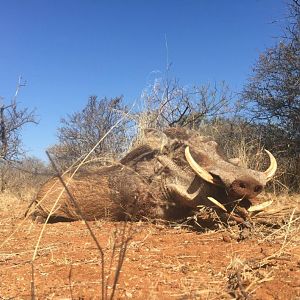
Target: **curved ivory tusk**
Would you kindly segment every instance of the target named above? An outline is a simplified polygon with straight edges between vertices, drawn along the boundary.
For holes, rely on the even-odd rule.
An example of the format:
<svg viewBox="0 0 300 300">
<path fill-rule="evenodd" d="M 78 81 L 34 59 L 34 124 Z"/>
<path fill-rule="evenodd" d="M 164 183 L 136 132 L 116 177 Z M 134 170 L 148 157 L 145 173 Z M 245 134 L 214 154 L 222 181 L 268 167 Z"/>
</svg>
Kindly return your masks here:
<svg viewBox="0 0 300 300">
<path fill-rule="evenodd" d="M 250 212 L 262 211 L 263 210 L 267 207 L 271 205 L 273 202 L 273 200 L 269 200 L 271 201 L 267 201 L 260 204 L 251 206 L 248 210 Z"/>
<path fill-rule="evenodd" d="M 208 182 L 214 184 L 216 184 L 213 179 L 212 175 L 207 171 L 197 164 L 197 163 L 190 154 L 189 147 L 188 145 L 185 150 L 185 156 L 190 166 L 196 173 L 199 177 Z"/>
<path fill-rule="evenodd" d="M 272 154 L 272 153 L 265 149 L 265 151 L 269 156 L 270 160 L 270 164 L 269 168 L 263 173 L 265 174 L 267 178 L 266 179 L 267 181 L 271 180 L 275 173 L 277 169 L 277 163 L 275 158 Z"/>
<path fill-rule="evenodd" d="M 177 194 L 183 198 L 188 201 L 194 201 L 197 196 L 199 195 L 200 191 L 200 189 L 197 191 L 191 194 L 186 191 L 182 186 L 180 186 L 173 184 L 167 184 L 166 187 L 169 190 L 176 193 Z"/>
<path fill-rule="evenodd" d="M 224 211 L 227 212 L 227 209 L 218 201 L 212 197 L 207 197 L 207 199 L 220 208 Z"/>
</svg>

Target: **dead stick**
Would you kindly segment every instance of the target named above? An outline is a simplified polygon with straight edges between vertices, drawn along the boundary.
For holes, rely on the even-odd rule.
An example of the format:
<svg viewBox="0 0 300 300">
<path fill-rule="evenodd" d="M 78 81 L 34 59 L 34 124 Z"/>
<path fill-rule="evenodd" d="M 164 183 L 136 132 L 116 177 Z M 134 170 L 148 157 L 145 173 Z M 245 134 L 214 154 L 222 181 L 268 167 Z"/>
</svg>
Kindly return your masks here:
<svg viewBox="0 0 300 300">
<path fill-rule="evenodd" d="M 48 151 L 46 151 L 46 153 L 53 167 L 57 174 L 56 175 L 59 179 L 61 183 L 64 187 L 70 199 L 76 210 L 76 211 L 84 222 L 99 251 L 101 256 L 102 270 L 102 299 L 105 299 L 105 281 L 104 283 L 105 278 L 104 257 L 104 253 L 102 248 L 98 241 L 89 224 L 85 219 L 81 210 L 77 202 L 60 174 L 58 169 L 50 155 Z"/>
<path fill-rule="evenodd" d="M 34 269 L 34 263 L 32 260 L 31 265 L 31 276 L 32 274 L 31 283 L 31 300 L 35 300 L 35 284 Z"/>
</svg>

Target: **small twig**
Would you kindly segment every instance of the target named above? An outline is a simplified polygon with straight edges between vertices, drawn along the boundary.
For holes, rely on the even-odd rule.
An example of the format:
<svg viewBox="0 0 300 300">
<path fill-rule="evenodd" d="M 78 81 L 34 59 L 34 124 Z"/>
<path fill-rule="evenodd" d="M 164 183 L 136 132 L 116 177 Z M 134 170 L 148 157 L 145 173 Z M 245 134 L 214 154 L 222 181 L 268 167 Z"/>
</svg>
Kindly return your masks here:
<svg viewBox="0 0 300 300">
<path fill-rule="evenodd" d="M 286 231 L 286 234 L 285 234 L 283 243 L 279 251 L 278 250 L 278 255 L 280 255 L 282 251 L 285 246 L 287 241 L 287 237 L 289 233 L 293 218 L 296 208 L 294 208 L 293 212 L 291 214 L 288 224 Z"/>
<path fill-rule="evenodd" d="M 276 234 L 285 227 L 288 226 L 290 227 L 291 224 L 296 222 L 296 221 L 300 220 L 300 217 L 299 217 L 295 219 L 286 224 L 285 224 L 278 229 L 274 231 L 264 238 L 261 242 L 263 242 L 269 238 L 271 236 L 275 234 Z"/>
<path fill-rule="evenodd" d="M 34 261 L 32 261 L 31 264 L 31 276 L 32 274 L 31 281 L 31 300 L 35 300 L 35 284 L 34 269 Z"/>
<path fill-rule="evenodd" d="M 82 155 L 73 165 L 74 167 L 78 162 L 78 165 L 70 177 L 68 183 L 73 178 L 81 166 L 86 162 L 88 158 L 92 153 L 100 144 L 114 128 L 118 126 L 121 121 L 125 118 L 125 116 L 129 115 L 130 109 L 127 114 L 118 120 L 107 132 L 95 145 L 86 156 Z M 33 256 L 32 261 L 34 261 L 36 257 L 39 245 L 45 229 L 48 222 L 55 207 L 65 190 L 68 192 L 67 186 L 62 179 L 61 175 L 59 180 L 62 180 L 62 183 L 64 187 L 61 191 L 50 211 L 44 224 L 38 239 Z M 102 299 L 106 299 L 107 298 L 105 294 L 104 279 L 105 274 L 104 269 L 104 258 L 102 255 L 104 256 L 104 252 L 100 250 L 101 256 L 103 259 L 102 268 Z M 40 201 L 36 204 L 36 207 L 41 204 L 41 203 L 51 191 L 54 187 L 56 183 L 57 182 L 55 182 Z M 92 232 L 91 229 L 86 221 L 82 218 L 89 229 L 90 232 Z M 97 241 L 94 235 L 92 233 L 92 237 L 95 238 L 96 246 L 97 244 L 100 246 Z M 64 174 L 68 173 L 73 168 L 69 168 Z M 7 238 L 1 246 L 9 240 Z M 47 155 L 49 156 L 49 154 L 47 151 Z M 57 167 L 54 164 L 55 168 Z M 26 219 L 29 216 L 27 215 Z"/>
<path fill-rule="evenodd" d="M 65 190 L 70 198 L 70 199 L 76 210 L 76 211 L 83 221 L 87 228 L 97 247 L 100 253 L 102 268 L 101 267 L 102 279 L 102 299 L 105 299 L 105 278 L 104 257 L 104 252 L 96 237 L 89 224 L 85 219 L 81 210 L 77 202 L 67 186 L 59 172 L 59 171 L 48 151 L 46 151 L 46 153 L 54 169 L 57 173 L 56 175 L 59 179 Z"/>
<path fill-rule="evenodd" d="M 74 299 L 73 296 L 72 280 L 72 275 L 73 265 L 71 265 L 69 272 L 68 278 L 69 282 L 69 285 L 71 297 L 72 300 Z"/>
<path fill-rule="evenodd" d="M 237 281 L 238 287 L 245 300 L 249 299 L 249 296 L 245 289 L 243 285 L 240 271 L 237 271 L 236 274 Z"/>
<path fill-rule="evenodd" d="M 116 272 L 115 270 L 115 275 L 113 284 L 112 291 L 110 298 L 110 300 L 112 300 L 114 296 L 116 288 L 117 283 L 119 279 L 120 272 L 122 268 L 124 261 L 128 245 L 129 241 L 131 240 L 130 231 L 129 229 L 129 237 L 126 237 L 126 227 L 127 223 L 125 222 L 123 227 L 122 234 L 122 239 L 120 249 L 118 262 Z"/>
</svg>

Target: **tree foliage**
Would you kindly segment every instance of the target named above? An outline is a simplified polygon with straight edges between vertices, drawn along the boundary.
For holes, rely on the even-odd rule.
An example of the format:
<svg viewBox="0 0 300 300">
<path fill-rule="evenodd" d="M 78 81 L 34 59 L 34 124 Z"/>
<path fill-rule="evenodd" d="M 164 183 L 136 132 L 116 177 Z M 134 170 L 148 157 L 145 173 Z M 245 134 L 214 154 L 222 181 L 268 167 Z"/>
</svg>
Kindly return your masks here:
<svg viewBox="0 0 300 300">
<path fill-rule="evenodd" d="M 147 128 L 155 128 L 162 129 L 172 126 L 176 126 L 199 127 L 199 124 L 208 118 L 222 115 L 228 112 L 228 106 L 230 94 L 229 90 L 225 84 L 212 87 L 210 85 L 188 88 L 181 86 L 178 81 L 174 79 L 163 78 L 156 81 L 146 89 L 142 95 L 141 100 L 144 105 L 137 107 L 129 113 L 127 108 L 122 101 L 122 97 L 118 97 L 111 99 L 106 98 L 100 99 L 95 96 L 90 97 L 86 106 L 80 111 L 61 119 L 61 125 L 58 129 L 59 144 L 53 146 L 50 150 L 59 161 L 60 166 L 64 169 L 69 166 L 83 155 L 87 154 L 102 137 L 126 114 L 126 119 L 110 133 L 93 153 L 93 157 L 102 158 L 105 156 L 117 155 L 127 150 L 130 145 L 143 137 L 143 130 Z"/>
<path fill-rule="evenodd" d="M 54 146 L 50 149 L 60 161 L 63 166 L 69 165 L 83 155 L 87 154 L 96 144 L 113 126 L 120 119 L 127 109 L 122 102 L 122 97 L 118 97 L 110 99 L 107 98 L 99 99 L 95 96 L 91 96 L 83 110 L 76 112 L 61 119 L 61 125 L 58 129 L 59 144 Z M 126 144 L 127 134 L 123 123 L 121 125 L 113 129 L 113 130 L 94 151 L 94 157 L 98 157 L 106 153 L 110 153 L 117 154 L 123 151 Z"/>
<path fill-rule="evenodd" d="M 25 85 L 20 76 L 15 95 L 12 100 L 10 104 L 0 103 L 0 158 L 6 161 L 13 161 L 20 160 L 24 155 L 24 150 L 22 146 L 21 131 L 24 126 L 29 123 L 37 123 L 36 118 L 33 111 L 31 111 L 27 108 L 20 108 L 20 106 L 17 102 L 17 98 L 20 88 Z"/>
<path fill-rule="evenodd" d="M 254 67 L 252 76 L 244 88 L 242 95 L 248 107 L 248 113 L 251 112 L 253 122 L 265 124 L 265 128 L 273 129 L 269 132 L 264 132 L 265 138 L 272 137 L 267 146 L 276 150 L 280 159 L 286 158 L 285 163 L 289 160 L 287 172 L 290 174 L 289 186 L 297 187 L 300 179 L 300 3 L 298 0 L 290 1 L 290 12 L 287 26 L 281 41 L 261 54 L 257 63 Z"/>
<path fill-rule="evenodd" d="M 285 130 L 289 138 L 299 147 L 300 145 L 300 7 L 297 1 L 293 1 L 291 7 L 291 18 L 284 40 L 261 54 L 259 59 L 253 70 L 253 75 L 245 87 L 242 95 L 245 100 L 252 105 L 251 110 L 255 119 L 261 121 L 266 121 L 275 124 L 280 128 Z"/>
<path fill-rule="evenodd" d="M 143 127 L 150 127 L 161 128 L 178 126 L 185 127 L 199 127 L 200 124 L 209 118 L 221 116 L 229 112 L 229 102 L 231 95 L 228 87 L 223 83 L 218 86 L 204 85 L 188 87 L 190 86 L 182 86 L 177 79 L 170 79 L 166 76 L 155 80 L 154 83 L 144 90 L 142 97 L 144 101 L 145 105 L 144 109 L 140 112 L 140 116 L 146 117 L 147 124 L 143 124 Z"/>
</svg>

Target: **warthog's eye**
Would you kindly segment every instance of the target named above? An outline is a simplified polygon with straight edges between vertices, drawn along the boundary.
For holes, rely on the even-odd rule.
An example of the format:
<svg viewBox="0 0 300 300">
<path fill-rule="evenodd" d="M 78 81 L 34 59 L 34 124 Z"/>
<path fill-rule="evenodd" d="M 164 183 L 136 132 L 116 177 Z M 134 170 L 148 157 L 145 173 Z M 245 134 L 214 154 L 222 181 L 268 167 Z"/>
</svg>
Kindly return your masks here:
<svg viewBox="0 0 300 300">
<path fill-rule="evenodd" d="M 263 187 L 261 185 L 257 185 L 254 189 L 254 192 L 259 193 L 263 190 Z"/>
<path fill-rule="evenodd" d="M 240 182 L 239 185 L 240 188 L 245 189 L 246 187 L 246 185 L 242 182 Z"/>
</svg>

